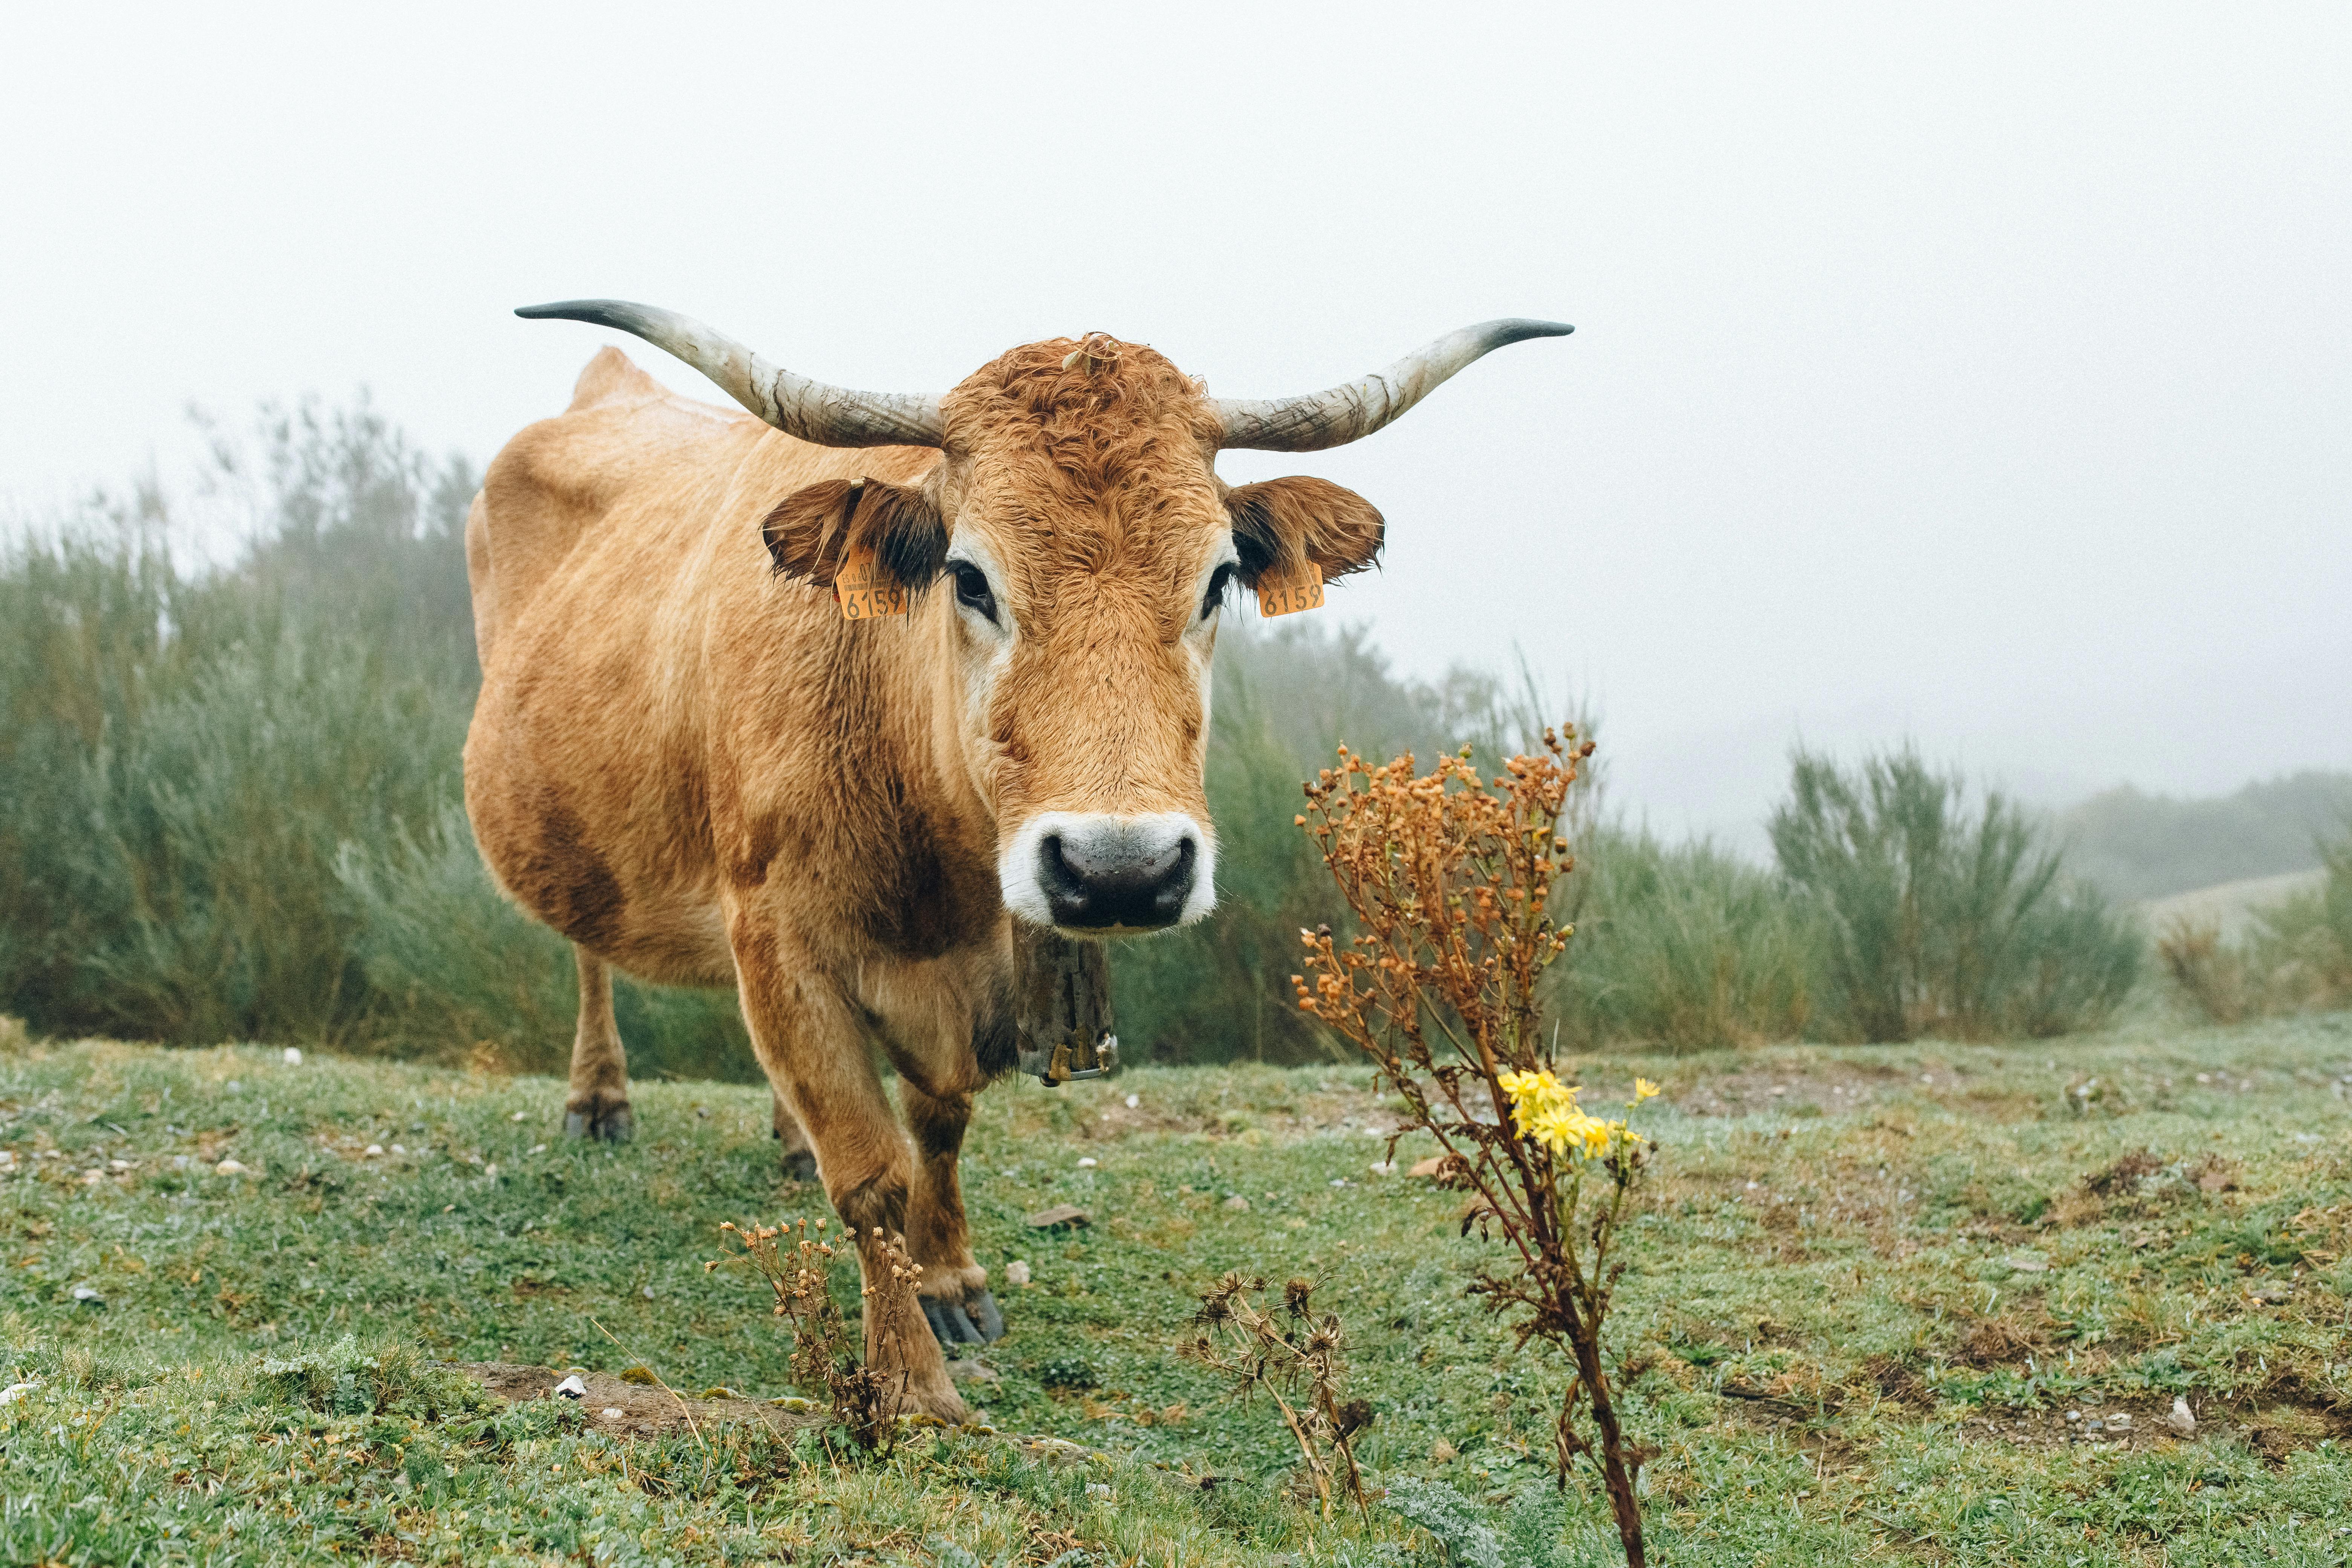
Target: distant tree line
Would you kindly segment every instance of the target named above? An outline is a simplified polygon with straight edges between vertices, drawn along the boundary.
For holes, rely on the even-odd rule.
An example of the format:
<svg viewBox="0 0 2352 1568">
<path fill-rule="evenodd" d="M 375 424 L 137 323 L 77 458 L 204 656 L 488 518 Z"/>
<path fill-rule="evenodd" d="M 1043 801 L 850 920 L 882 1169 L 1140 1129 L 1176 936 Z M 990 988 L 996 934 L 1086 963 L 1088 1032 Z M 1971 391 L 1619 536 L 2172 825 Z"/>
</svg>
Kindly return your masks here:
<svg viewBox="0 0 2352 1568">
<path fill-rule="evenodd" d="M 2184 799 L 2149 794 L 2127 785 L 2105 792 L 2055 816 L 2054 826 L 2065 839 L 2074 873 L 2120 900 L 2151 900 L 2233 881 L 2318 868 L 2323 863 L 2321 846 L 2339 837 L 2352 822 L 2352 773 L 2307 770 L 2253 783 L 2219 798 Z"/>
</svg>

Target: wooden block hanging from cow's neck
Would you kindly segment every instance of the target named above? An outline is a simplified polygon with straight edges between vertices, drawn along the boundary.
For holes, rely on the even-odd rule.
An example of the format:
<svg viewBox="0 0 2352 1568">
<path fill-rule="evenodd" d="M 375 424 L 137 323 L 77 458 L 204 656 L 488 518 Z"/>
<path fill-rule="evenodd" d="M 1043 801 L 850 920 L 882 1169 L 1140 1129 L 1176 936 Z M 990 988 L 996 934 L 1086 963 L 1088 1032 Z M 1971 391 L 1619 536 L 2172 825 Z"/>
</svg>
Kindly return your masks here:
<svg viewBox="0 0 2352 1568">
<path fill-rule="evenodd" d="M 1108 1076 L 1117 1065 L 1118 1043 L 1112 1029 L 1112 1008 L 1106 952 L 1100 942 L 1065 938 L 1054 930 L 1014 921 L 1014 983 L 1019 1067 L 1050 1088 L 1066 1081 Z"/>
</svg>

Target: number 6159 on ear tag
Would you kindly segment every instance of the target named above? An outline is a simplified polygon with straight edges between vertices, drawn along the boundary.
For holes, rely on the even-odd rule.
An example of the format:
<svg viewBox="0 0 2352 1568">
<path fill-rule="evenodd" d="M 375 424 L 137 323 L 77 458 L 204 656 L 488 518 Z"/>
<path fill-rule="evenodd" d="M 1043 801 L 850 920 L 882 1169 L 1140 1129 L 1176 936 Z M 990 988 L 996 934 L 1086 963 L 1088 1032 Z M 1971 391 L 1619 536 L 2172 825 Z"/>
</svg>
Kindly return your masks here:
<svg viewBox="0 0 2352 1568">
<path fill-rule="evenodd" d="M 1326 599 L 1321 569 L 1311 561 L 1303 561 L 1290 566 L 1271 568 L 1258 578 L 1255 586 L 1261 615 L 1270 617 L 1323 607 Z"/>
<path fill-rule="evenodd" d="M 881 568 L 875 550 L 867 546 L 851 549 L 836 574 L 833 590 L 845 619 L 855 620 L 904 615 L 908 611 L 907 590 L 896 576 Z"/>
</svg>

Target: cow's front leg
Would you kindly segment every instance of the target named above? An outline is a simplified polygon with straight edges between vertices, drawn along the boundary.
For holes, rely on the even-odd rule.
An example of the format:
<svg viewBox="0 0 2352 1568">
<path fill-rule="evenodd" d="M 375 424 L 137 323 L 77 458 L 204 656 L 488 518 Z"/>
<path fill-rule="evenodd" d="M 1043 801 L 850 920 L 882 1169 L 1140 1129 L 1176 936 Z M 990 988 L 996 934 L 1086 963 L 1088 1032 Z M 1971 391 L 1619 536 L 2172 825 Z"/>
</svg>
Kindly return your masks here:
<svg viewBox="0 0 2352 1568">
<path fill-rule="evenodd" d="M 828 1198 L 856 1243 L 864 1286 L 864 1339 L 866 1365 L 902 1377 L 907 1407 L 960 1425 L 971 1414 L 947 1375 L 942 1352 L 912 1294 L 891 1279 L 882 1243 L 906 1234 L 913 1165 L 908 1142 L 883 1089 L 857 1020 L 838 989 L 797 949 L 740 913 L 731 921 L 744 1012 L 755 1051 L 775 1090 L 808 1134 Z"/>
<path fill-rule="evenodd" d="M 564 1131 L 569 1138 L 592 1137 L 610 1142 L 626 1142 L 633 1133 L 633 1112 L 630 1105 L 625 1051 L 614 1019 L 611 971 L 601 958 L 574 944 L 579 986 L 579 1008 L 565 1110 Z"/>
<path fill-rule="evenodd" d="M 971 1251 L 958 1171 L 961 1145 L 970 1119 L 971 1100 L 969 1092 L 933 1096 L 909 1079 L 902 1079 L 901 1095 L 917 1156 L 908 1228 L 909 1251 L 923 1269 L 920 1292 L 924 1310 L 935 1335 L 945 1344 L 979 1344 L 995 1342 L 1005 1332 L 1002 1315 L 987 1286 L 988 1277 Z"/>
</svg>

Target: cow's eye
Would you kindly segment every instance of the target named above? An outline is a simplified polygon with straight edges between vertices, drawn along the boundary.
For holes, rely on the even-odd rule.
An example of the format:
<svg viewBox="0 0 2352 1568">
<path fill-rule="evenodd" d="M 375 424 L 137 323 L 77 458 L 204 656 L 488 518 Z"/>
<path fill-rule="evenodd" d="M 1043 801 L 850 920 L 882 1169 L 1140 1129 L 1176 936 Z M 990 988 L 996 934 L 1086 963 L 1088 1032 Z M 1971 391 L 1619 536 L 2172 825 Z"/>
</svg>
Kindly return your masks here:
<svg viewBox="0 0 2352 1568">
<path fill-rule="evenodd" d="M 1210 581 L 1201 608 L 1201 618 L 1206 621 L 1224 602 L 1235 575 L 1235 567 L 1231 562 L 1218 565 Z"/>
<path fill-rule="evenodd" d="M 952 563 L 957 600 L 960 604 L 971 609 L 993 624 L 997 621 L 996 604 L 985 574 L 971 563 L 960 561 Z"/>
</svg>

